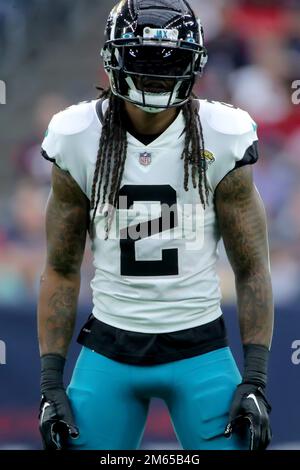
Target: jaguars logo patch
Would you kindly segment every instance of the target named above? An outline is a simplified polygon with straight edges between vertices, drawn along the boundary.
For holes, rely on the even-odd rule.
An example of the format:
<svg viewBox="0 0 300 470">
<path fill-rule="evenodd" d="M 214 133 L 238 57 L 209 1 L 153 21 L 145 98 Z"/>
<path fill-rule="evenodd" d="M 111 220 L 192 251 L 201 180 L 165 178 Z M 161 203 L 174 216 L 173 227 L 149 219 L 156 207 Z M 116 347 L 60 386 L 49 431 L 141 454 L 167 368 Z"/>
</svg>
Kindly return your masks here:
<svg viewBox="0 0 300 470">
<path fill-rule="evenodd" d="M 215 162 L 215 158 L 212 152 L 208 151 L 209 150 L 204 150 L 203 155 L 205 159 L 207 166 L 208 167 L 213 163 Z"/>
</svg>

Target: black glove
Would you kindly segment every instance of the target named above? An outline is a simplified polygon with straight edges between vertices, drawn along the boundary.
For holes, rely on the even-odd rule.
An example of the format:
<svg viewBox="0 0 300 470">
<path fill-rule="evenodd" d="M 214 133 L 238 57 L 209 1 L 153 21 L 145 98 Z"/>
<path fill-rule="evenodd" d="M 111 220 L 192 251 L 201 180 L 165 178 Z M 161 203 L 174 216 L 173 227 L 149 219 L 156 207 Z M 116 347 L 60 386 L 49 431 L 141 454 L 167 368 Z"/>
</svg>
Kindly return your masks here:
<svg viewBox="0 0 300 470">
<path fill-rule="evenodd" d="M 69 401 L 63 383 L 63 372 L 65 360 L 62 356 L 55 354 L 48 354 L 41 357 L 42 372 L 41 373 L 41 387 L 42 397 L 40 405 L 39 422 L 39 427 L 43 442 L 44 450 L 59 450 L 68 448 L 69 439 L 76 439 L 79 435 L 79 431 L 75 424 Z"/>
<path fill-rule="evenodd" d="M 269 422 L 269 418 L 268 414 L 272 410 L 265 396 L 263 389 L 252 384 L 243 383 L 238 386 L 234 397 L 229 416 L 229 422 L 225 430 L 225 436 L 228 437 L 234 432 L 246 436 L 248 428 L 250 431 L 250 437 L 249 450 L 265 450 L 270 443 L 272 435 Z"/>
<path fill-rule="evenodd" d="M 237 388 L 233 400 L 229 414 L 229 421 L 225 431 L 225 436 L 229 438 L 234 431 L 244 437 L 250 433 L 249 450 L 265 450 L 271 441 L 272 435 L 269 420 L 269 415 L 271 407 L 266 398 L 265 394 L 265 390 L 267 374 L 267 367 L 269 351 L 266 347 L 259 345 L 248 345 L 244 347 L 245 363 L 244 374 L 242 383 Z"/>
</svg>

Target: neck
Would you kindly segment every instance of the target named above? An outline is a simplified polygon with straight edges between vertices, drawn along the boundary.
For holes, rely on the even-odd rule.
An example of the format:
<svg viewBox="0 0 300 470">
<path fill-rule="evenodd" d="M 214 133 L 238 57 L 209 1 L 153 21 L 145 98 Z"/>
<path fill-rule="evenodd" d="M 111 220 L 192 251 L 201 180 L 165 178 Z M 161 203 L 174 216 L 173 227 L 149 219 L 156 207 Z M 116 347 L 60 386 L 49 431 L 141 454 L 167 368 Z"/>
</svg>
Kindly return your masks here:
<svg viewBox="0 0 300 470">
<path fill-rule="evenodd" d="M 148 113 L 129 102 L 125 101 L 125 105 L 124 107 L 126 116 L 129 118 L 130 124 L 131 126 L 137 133 L 146 135 L 159 134 L 165 131 L 172 123 L 176 119 L 178 112 L 178 108 L 170 108 L 163 111 L 159 113 L 155 114 Z"/>
</svg>

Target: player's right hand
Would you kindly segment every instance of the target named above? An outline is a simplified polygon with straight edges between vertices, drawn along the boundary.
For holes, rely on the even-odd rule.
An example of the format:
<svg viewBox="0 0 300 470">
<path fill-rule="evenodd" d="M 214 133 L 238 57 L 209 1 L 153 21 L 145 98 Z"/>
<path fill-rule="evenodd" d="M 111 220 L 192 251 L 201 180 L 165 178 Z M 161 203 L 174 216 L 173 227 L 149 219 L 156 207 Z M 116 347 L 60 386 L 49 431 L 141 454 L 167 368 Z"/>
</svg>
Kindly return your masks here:
<svg viewBox="0 0 300 470">
<path fill-rule="evenodd" d="M 43 394 L 40 405 L 39 422 L 39 429 L 42 437 L 44 449 L 47 450 L 58 450 L 67 449 L 69 445 L 70 439 L 77 439 L 79 436 L 79 430 L 75 424 L 69 401 L 65 391 L 62 387 L 57 389 L 47 390 L 47 392 Z"/>
</svg>

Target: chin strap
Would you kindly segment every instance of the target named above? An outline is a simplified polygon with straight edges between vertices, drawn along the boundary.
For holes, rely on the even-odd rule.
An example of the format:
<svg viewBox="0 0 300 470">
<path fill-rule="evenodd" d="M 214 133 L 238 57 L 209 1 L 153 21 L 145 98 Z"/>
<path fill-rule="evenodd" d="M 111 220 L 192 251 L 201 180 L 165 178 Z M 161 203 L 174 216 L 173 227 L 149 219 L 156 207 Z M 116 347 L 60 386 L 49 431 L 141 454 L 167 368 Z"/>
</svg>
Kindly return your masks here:
<svg viewBox="0 0 300 470">
<path fill-rule="evenodd" d="M 166 109 L 162 108 L 158 108 L 148 107 L 144 107 L 140 105 L 136 105 L 137 107 L 145 112 L 152 114 L 157 114 L 162 112 Z"/>
<path fill-rule="evenodd" d="M 181 83 L 177 83 L 173 90 L 169 92 L 161 93 L 156 93 L 144 92 L 136 88 L 136 85 L 131 77 L 127 77 L 126 79 L 129 89 L 128 97 L 140 108 L 147 112 L 152 113 L 159 113 L 165 110 L 169 104 L 171 106 L 178 103 L 177 97 L 177 93 Z M 173 95 L 170 102 L 170 97 L 171 93 Z M 145 107 L 143 104 L 145 101 Z M 159 106 L 158 108 L 155 106 Z"/>
</svg>

